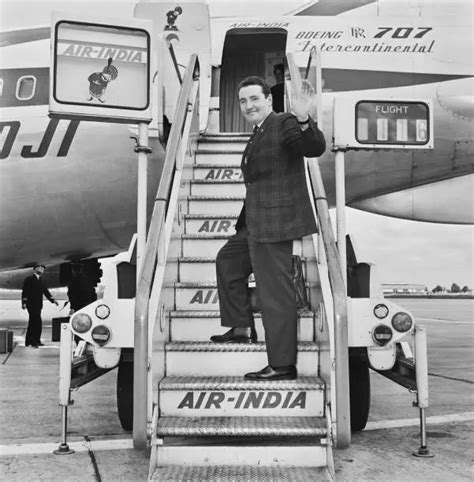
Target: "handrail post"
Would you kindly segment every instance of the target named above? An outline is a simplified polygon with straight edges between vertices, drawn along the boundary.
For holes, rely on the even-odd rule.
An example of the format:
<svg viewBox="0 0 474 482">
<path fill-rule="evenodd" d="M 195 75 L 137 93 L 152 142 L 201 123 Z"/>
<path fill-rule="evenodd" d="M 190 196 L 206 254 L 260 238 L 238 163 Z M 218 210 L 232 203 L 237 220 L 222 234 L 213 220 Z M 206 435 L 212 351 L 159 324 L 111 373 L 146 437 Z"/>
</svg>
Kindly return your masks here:
<svg viewBox="0 0 474 482">
<path fill-rule="evenodd" d="M 346 250 L 346 243 L 345 239 L 346 235 L 345 208 L 346 201 L 345 198 L 345 160 L 344 151 L 338 150 L 335 153 L 335 158 L 336 208 L 337 230 L 337 243 L 344 284 L 344 292 L 347 293 L 347 289 Z"/>
<path fill-rule="evenodd" d="M 135 149 L 138 153 L 138 169 L 137 192 L 137 236 L 136 253 L 137 273 L 139 273 L 145 252 L 146 242 L 147 199 L 147 170 L 148 154 L 150 150 L 148 147 L 148 124 L 144 123 L 140 123 L 138 127 L 138 143 Z M 138 282 L 138 275 L 137 277 L 137 284 Z"/>
</svg>

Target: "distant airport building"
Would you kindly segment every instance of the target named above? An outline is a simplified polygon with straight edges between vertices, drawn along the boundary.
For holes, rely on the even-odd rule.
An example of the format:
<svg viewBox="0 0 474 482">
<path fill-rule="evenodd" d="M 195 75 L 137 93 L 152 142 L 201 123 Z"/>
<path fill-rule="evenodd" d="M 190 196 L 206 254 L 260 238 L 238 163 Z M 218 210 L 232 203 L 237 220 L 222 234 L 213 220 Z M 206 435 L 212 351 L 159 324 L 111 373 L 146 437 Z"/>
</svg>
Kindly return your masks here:
<svg viewBox="0 0 474 482">
<path fill-rule="evenodd" d="M 418 284 L 395 283 L 391 284 L 382 284 L 383 295 L 422 295 L 428 293 L 428 289 L 426 285 Z"/>
</svg>

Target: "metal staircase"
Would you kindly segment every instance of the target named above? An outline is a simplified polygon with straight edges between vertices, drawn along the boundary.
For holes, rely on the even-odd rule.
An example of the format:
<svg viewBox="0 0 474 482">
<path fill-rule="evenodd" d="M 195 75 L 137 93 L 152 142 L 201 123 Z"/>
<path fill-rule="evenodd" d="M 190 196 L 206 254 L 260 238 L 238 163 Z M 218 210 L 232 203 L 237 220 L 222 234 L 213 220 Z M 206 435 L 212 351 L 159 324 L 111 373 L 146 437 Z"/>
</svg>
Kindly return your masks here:
<svg viewBox="0 0 474 482">
<path fill-rule="evenodd" d="M 180 201 L 186 214 L 177 217 L 176 223 L 183 222 L 182 233 L 175 242 L 182 247 L 176 250 L 177 276 L 172 286 L 174 300 L 167 318 L 169 322 L 164 343 L 164 375 L 158 385 L 156 410 L 153 420 L 152 451 L 150 467 L 151 480 L 322 480 L 331 479 L 328 470 L 328 423 L 326 417 L 325 383 L 319 376 L 319 349 L 316 340 L 317 318 L 312 311 L 304 310 L 298 314 L 298 379 L 293 381 L 262 382 L 245 380 L 243 374 L 268 365 L 264 342 L 249 344 L 217 344 L 209 342 L 210 335 L 221 333 L 214 261 L 218 250 L 234 232 L 233 226 L 242 204 L 244 188 L 238 166 L 247 139 L 246 135 L 206 135 L 199 138 L 189 179 L 181 185 L 186 193 Z M 264 339 L 260 314 L 254 313 L 259 340 Z"/>
</svg>

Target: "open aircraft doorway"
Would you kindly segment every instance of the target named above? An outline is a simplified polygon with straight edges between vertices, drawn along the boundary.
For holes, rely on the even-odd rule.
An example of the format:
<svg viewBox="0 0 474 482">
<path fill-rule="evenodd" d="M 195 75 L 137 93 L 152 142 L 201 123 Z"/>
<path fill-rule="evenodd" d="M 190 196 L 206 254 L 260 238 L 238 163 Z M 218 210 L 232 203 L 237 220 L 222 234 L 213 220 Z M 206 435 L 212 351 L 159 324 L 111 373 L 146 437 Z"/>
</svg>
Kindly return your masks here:
<svg viewBox="0 0 474 482">
<path fill-rule="evenodd" d="M 287 37 L 287 31 L 283 29 L 234 29 L 227 32 L 223 50 L 220 79 L 220 132 L 245 132 L 251 130 L 251 126 L 247 125 L 240 112 L 236 91 L 238 83 L 246 77 L 252 75 L 262 76 L 272 88 L 277 83 L 274 73 L 274 67 L 284 64 Z"/>
</svg>

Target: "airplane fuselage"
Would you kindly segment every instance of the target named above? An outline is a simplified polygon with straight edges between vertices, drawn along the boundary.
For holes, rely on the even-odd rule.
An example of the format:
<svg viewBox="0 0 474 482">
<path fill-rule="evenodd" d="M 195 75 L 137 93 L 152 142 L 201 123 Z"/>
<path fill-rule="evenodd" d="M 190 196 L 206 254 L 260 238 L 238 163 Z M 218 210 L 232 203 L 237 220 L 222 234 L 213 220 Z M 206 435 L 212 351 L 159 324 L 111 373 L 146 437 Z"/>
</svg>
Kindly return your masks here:
<svg viewBox="0 0 474 482">
<path fill-rule="evenodd" d="M 303 72 L 311 45 L 316 41 L 322 57 L 323 89 L 323 112 L 319 119 L 329 145 L 333 134 L 332 107 L 334 98 L 352 95 L 368 98 L 432 99 L 434 103 L 434 150 L 351 151 L 346 153 L 346 204 L 363 208 L 367 200 L 381 199 L 398 191 L 428 186 L 435 186 L 408 213 L 400 212 L 397 206 L 377 207 L 377 201 L 369 210 L 389 215 L 441 222 L 469 222 L 453 209 L 449 213 L 440 211 L 434 200 L 454 188 L 443 183 L 473 175 L 472 26 L 468 2 L 459 2 L 446 11 L 431 10 L 385 15 L 372 4 L 358 14 L 357 9 L 335 17 L 302 16 L 230 19 L 220 18 L 212 22 L 212 63 L 214 69 L 222 68 L 226 40 L 232 31 L 248 37 L 250 43 L 254 32 L 273 31 L 286 32 L 286 52 L 295 52 L 298 64 Z M 1 187 L 0 270 L 30 266 L 37 260 L 51 265 L 82 258 L 107 256 L 126 249 L 136 226 L 137 156 L 134 152 L 133 128 L 127 125 L 48 119 L 49 35 L 43 39 L 2 47 L 2 115 L 0 121 L 0 165 Z M 154 153 L 149 157 L 149 213 L 160 175 L 164 152 L 156 137 L 149 140 Z M 334 156 L 329 148 L 320 161 L 330 204 L 334 205 Z M 34 95 L 22 94 L 21 88 L 32 88 L 24 78 L 35 81 Z M 18 67 L 18 61 L 27 50 L 31 66 Z M 458 191 L 453 198 L 454 204 L 467 193 Z M 179 64 L 186 63 L 177 49 Z M 38 52 L 32 61 L 32 49 Z"/>
</svg>

